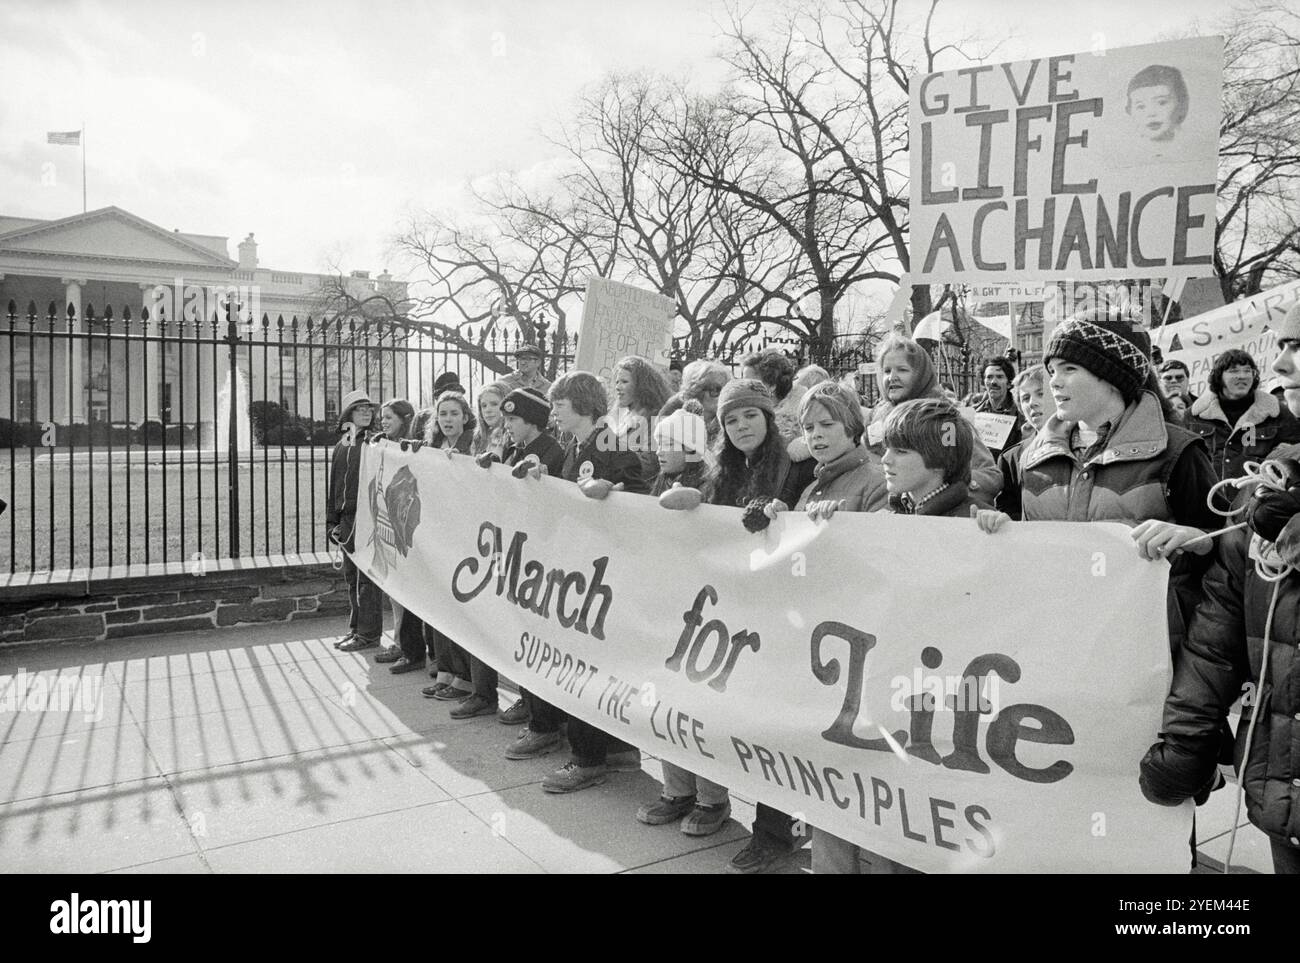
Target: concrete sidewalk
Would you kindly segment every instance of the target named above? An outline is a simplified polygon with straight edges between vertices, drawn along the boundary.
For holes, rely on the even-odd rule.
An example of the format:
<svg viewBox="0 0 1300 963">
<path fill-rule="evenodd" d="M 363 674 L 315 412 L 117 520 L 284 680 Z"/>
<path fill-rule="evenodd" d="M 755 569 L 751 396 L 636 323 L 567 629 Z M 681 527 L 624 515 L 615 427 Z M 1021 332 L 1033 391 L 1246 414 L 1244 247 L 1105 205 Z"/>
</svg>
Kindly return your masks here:
<svg viewBox="0 0 1300 963">
<path fill-rule="evenodd" d="M 647 756 L 642 773 L 612 774 L 606 784 L 568 797 L 542 793 L 539 782 L 568 758 L 566 749 L 537 760 L 508 762 L 502 753 L 518 732 L 489 717 L 451 721 L 450 704 L 423 698 L 424 672 L 395 676 L 371 661 L 375 651 L 341 654 L 331 645 L 347 628 L 342 620 L 324 619 L 155 637 L 127 642 L 0 651 L 0 675 L 38 677 L 65 701 L 41 711 L 0 712 L 0 868 L 7 872 L 573 872 L 719 873 L 747 840 L 753 804 L 733 797 L 733 818 L 719 834 L 701 840 L 682 835 L 675 825 L 648 828 L 635 820 L 636 809 L 659 794 L 659 763 Z M 1221 791 L 1197 813 L 1202 855 L 1212 868 L 1221 868 L 1232 817 L 1233 792 Z M 1242 816 L 1233 865 L 1271 873 L 1268 843 Z M 784 872 L 808 872 L 807 848 L 782 866 Z"/>
</svg>

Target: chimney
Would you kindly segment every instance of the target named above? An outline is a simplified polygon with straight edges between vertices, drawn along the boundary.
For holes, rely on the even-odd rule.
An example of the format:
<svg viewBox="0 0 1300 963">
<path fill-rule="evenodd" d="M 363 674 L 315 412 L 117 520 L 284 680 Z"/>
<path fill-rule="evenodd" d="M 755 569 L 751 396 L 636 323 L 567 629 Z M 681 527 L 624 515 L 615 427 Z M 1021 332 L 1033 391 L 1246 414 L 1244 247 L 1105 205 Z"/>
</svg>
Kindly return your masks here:
<svg viewBox="0 0 1300 963">
<path fill-rule="evenodd" d="M 369 271 L 355 270 L 351 272 L 351 277 L 357 279 L 369 279 L 370 275 Z"/>
<path fill-rule="evenodd" d="M 254 271 L 257 267 L 257 245 L 254 239 L 252 232 L 238 245 L 239 257 L 239 270 L 244 271 Z"/>
<path fill-rule="evenodd" d="M 385 267 L 384 272 L 379 275 L 377 280 L 381 282 L 388 282 L 392 280 L 391 274 L 390 274 Z"/>
</svg>

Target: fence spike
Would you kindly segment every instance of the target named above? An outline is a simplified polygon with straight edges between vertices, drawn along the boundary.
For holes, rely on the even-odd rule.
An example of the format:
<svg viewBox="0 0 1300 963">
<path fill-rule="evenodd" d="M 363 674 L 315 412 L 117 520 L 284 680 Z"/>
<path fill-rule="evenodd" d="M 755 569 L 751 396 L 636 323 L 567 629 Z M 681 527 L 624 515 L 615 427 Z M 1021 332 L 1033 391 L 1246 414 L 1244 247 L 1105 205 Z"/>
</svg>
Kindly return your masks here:
<svg viewBox="0 0 1300 963">
<path fill-rule="evenodd" d="M 27 315 L 31 322 L 34 323 L 37 315 L 35 301 L 30 299 L 28 308 Z M 55 314 L 55 304 L 52 300 L 50 304 L 50 313 Z"/>
<path fill-rule="evenodd" d="M 149 309 L 146 307 L 142 307 L 140 318 L 142 324 L 147 324 L 150 319 Z M 125 311 L 129 311 L 129 306 L 123 310 Z"/>
<path fill-rule="evenodd" d="M 16 318 L 16 304 L 14 300 L 10 298 L 7 308 L 7 315 L 11 322 Z"/>
</svg>

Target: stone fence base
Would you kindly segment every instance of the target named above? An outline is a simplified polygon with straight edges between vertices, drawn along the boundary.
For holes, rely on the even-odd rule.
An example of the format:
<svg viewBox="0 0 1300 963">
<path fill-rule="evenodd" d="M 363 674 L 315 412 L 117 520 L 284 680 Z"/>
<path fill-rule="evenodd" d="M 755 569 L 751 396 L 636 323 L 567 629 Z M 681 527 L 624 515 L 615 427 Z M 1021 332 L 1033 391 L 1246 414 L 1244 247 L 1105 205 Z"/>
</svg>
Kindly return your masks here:
<svg viewBox="0 0 1300 963">
<path fill-rule="evenodd" d="M 341 571 L 333 568 L 326 554 L 250 559 L 227 559 L 208 564 L 209 571 L 198 573 L 185 564 L 133 566 L 0 576 L 0 650 L 23 643 L 86 642 L 263 622 L 285 621 L 348 613 L 348 590 Z"/>
</svg>

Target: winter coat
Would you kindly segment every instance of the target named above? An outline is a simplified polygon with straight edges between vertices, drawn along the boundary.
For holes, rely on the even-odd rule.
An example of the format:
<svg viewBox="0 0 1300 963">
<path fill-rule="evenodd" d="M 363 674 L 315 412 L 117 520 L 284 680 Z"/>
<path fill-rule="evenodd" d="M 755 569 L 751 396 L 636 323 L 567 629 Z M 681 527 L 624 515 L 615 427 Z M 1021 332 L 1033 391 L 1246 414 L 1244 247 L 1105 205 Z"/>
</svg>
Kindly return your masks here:
<svg viewBox="0 0 1300 963">
<path fill-rule="evenodd" d="M 326 502 L 326 522 L 328 528 L 341 527 L 343 531 L 343 546 L 348 552 L 352 550 L 359 482 L 360 462 L 363 445 L 369 441 L 370 430 L 357 430 L 351 444 L 346 437 L 337 443 L 332 453 Z"/>
<path fill-rule="evenodd" d="M 720 479 L 713 481 L 707 495 L 710 504 L 743 507 L 752 499 L 758 497 L 772 497 L 780 500 L 788 506 L 796 503 L 802 493 L 813 480 L 816 464 L 812 459 L 796 462 L 792 462 L 783 447 L 778 446 L 775 450 L 779 463 L 771 490 L 759 490 L 752 475 L 746 476 L 746 483 L 735 495 L 734 501 L 726 499 L 726 494 L 721 490 Z M 748 470 L 753 471 L 753 466 Z"/>
<path fill-rule="evenodd" d="M 473 432 L 463 431 L 451 449 L 458 453 L 467 454 L 472 453 L 473 437 Z M 440 432 L 436 431 L 428 441 L 426 446 L 436 449 L 442 449 L 446 439 Z"/>
<path fill-rule="evenodd" d="M 1002 476 L 988 447 L 975 435 L 972 448 L 970 489 L 973 498 L 983 508 L 991 508 L 1002 483 Z M 886 389 L 886 377 L 882 366 L 878 375 L 881 400 L 871 411 L 867 424 L 867 435 L 864 441 L 877 464 L 884 451 L 883 441 L 878 440 L 885 419 L 895 405 L 888 400 Z M 944 399 L 945 395 L 939 386 L 937 373 L 928 355 L 922 352 L 920 366 L 916 374 L 915 389 L 909 400 L 928 398 Z"/>
<path fill-rule="evenodd" d="M 1218 529 L 1221 519 L 1208 509 L 1205 498 L 1216 480 L 1203 444 L 1193 433 L 1165 422 L 1158 397 L 1144 390 L 1138 400 L 1128 405 L 1109 435 L 1105 447 L 1080 464 L 1070 447 L 1070 434 L 1076 425 L 1053 414 L 1033 439 L 1022 444 L 1019 462 L 1023 520 L 1114 521 L 1134 526 L 1152 519 L 1209 530 Z M 1172 560 L 1169 608 L 1171 643 L 1176 647 L 1181 640 L 1186 619 L 1199 599 L 1199 582 L 1209 561 L 1186 551 Z"/>
<path fill-rule="evenodd" d="M 702 457 L 694 461 L 688 461 L 681 472 L 676 475 L 667 475 L 661 471 L 657 476 L 649 494 L 656 497 L 671 489 L 675 484 L 679 484 L 683 487 L 705 491 L 706 462 Z"/>
<path fill-rule="evenodd" d="M 1018 521 L 1022 519 L 1021 485 L 1019 460 L 1025 441 L 1012 446 L 1004 451 L 998 456 L 997 465 L 1003 479 L 1002 487 L 995 499 L 994 508 L 1005 513 L 1011 518 Z"/>
<path fill-rule="evenodd" d="M 885 479 L 880 469 L 871 459 L 865 448 L 858 446 L 826 464 L 819 464 L 815 470 L 815 478 L 802 493 L 795 506 L 795 510 L 805 510 L 810 503 L 829 501 L 841 502 L 837 510 L 852 512 L 867 512 L 885 508 L 888 500 Z"/>
<path fill-rule="evenodd" d="M 588 478 L 605 479 L 615 484 L 622 483 L 625 491 L 647 495 L 653 479 L 646 476 L 641 460 L 636 452 L 620 450 L 617 438 L 607 425 L 599 423 L 582 445 L 574 437 L 566 447 L 561 475 L 566 481 L 577 482 Z"/>
<path fill-rule="evenodd" d="M 1175 657 L 1174 678 L 1165 707 L 1159 742 L 1141 760 L 1142 780 L 1147 793 L 1170 803 L 1205 793 L 1214 777 L 1222 743 L 1222 728 L 1232 704 L 1242 695 L 1244 683 L 1253 683 L 1252 703 L 1258 716 L 1248 758 L 1244 757 L 1250 710 L 1244 710 L 1238 726 L 1234 760 L 1243 783 L 1249 820 L 1273 839 L 1300 847 L 1300 655 L 1300 574 L 1293 573 L 1279 583 L 1264 685 L 1259 684 L 1264 665 L 1264 632 L 1274 586 L 1259 577 L 1248 554 L 1250 531 L 1237 530 L 1218 538 L 1216 562 L 1204 580 L 1203 597 L 1190 623 L 1187 638 Z"/>
<path fill-rule="evenodd" d="M 476 456 L 488 452 L 494 453 L 499 458 L 504 459 L 506 450 L 510 447 L 504 426 L 499 426 L 495 429 L 484 431 L 481 424 L 474 432 L 470 453 Z"/>
<path fill-rule="evenodd" d="M 1229 424 L 1218 396 L 1211 392 L 1202 395 L 1190 408 L 1187 417 L 1187 428 L 1197 434 L 1205 443 L 1219 479 L 1243 476 L 1245 461 L 1262 461 L 1280 444 L 1300 443 L 1300 423 L 1276 396 L 1257 388 L 1252 404 L 1234 426 Z"/>
<path fill-rule="evenodd" d="M 899 499 L 891 497 L 889 504 L 889 511 L 894 514 L 914 514 L 918 516 L 935 516 L 952 517 L 969 519 L 971 507 L 978 505 L 969 491 L 958 485 L 950 485 L 924 503 L 914 512 L 902 511 Z"/>
<path fill-rule="evenodd" d="M 536 455 L 541 465 L 545 468 L 548 475 L 557 477 L 561 476 L 566 450 L 548 433 L 544 431 L 526 446 L 514 445 L 507 449 L 504 462 L 512 467 L 531 455 Z"/>
<path fill-rule="evenodd" d="M 1165 422 L 1157 396 L 1144 391 L 1138 400 L 1128 405 L 1111 431 L 1105 448 L 1080 465 L 1070 447 L 1070 435 L 1076 424 L 1053 415 L 1034 438 L 1021 446 L 1020 461 L 1024 520 L 1119 521 L 1134 525 L 1153 518 L 1210 530 L 1218 527 L 1219 519 L 1206 507 L 1205 496 L 1216 481 L 1205 448 L 1194 433 Z"/>
</svg>

